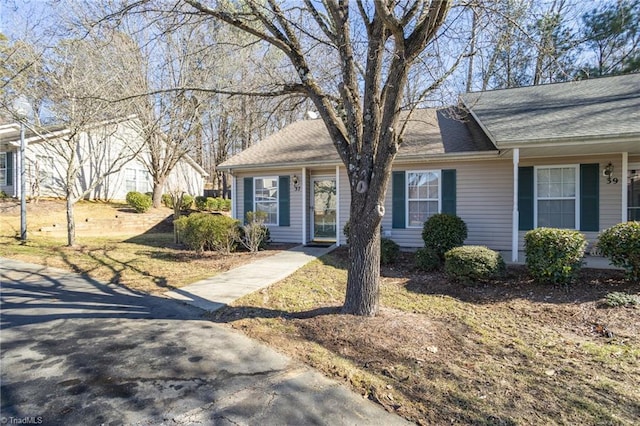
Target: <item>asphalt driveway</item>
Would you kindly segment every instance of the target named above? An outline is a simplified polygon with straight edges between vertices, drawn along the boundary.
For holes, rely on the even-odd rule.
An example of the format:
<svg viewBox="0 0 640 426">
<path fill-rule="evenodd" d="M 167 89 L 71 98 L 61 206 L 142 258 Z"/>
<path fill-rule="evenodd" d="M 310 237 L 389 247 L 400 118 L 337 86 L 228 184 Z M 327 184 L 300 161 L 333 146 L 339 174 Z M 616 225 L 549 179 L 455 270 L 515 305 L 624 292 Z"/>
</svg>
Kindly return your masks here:
<svg viewBox="0 0 640 426">
<path fill-rule="evenodd" d="M 1 406 L 0 421 L 5 424 L 82 425 L 189 425 L 193 424 L 212 425 L 308 425 L 407 424 L 403 419 L 391 414 L 309 368 L 239 334 L 202 318 L 202 310 L 172 300 L 136 293 L 67 272 L 0 258 L 1 312 Z"/>
</svg>

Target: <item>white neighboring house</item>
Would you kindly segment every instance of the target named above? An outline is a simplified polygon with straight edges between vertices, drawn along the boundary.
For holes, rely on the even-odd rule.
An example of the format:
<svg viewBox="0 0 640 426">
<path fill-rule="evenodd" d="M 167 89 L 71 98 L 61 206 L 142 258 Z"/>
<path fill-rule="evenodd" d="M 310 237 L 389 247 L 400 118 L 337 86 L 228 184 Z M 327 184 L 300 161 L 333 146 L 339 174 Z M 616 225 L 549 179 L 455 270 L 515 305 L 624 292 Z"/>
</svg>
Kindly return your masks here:
<svg viewBox="0 0 640 426">
<path fill-rule="evenodd" d="M 121 153 L 127 150 L 133 150 L 142 145 L 142 139 L 138 131 L 135 119 L 126 119 L 121 121 L 102 124 L 82 133 L 77 151 L 82 167 L 77 184 L 76 193 L 82 193 L 91 186 L 97 176 L 103 175 L 120 158 L 120 163 L 116 164 L 118 171 L 105 177 L 102 182 L 90 191 L 85 199 L 116 200 L 124 200 L 128 191 L 151 192 L 153 183 L 151 176 L 144 164 L 145 159 L 149 154 L 142 149 L 135 157 L 127 155 L 127 160 L 123 162 Z M 67 161 L 51 145 L 61 142 L 64 136 L 69 134 L 69 130 L 61 127 L 51 127 L 39 135 L 27 130 L 25 137 L 27 145 L 25 153 L 27 197 L 65 197 L 64 186 Z M 16 123 L 0 124 L 0 190 L 9 196 L 20 197 L 20 164 L 19 160 L 20 140 L 20 125 Z M 175 191 L 183 191 L 194 196 L 203 194 L 205 178 L 209 175 L 191 157 L 185 156 L 176 166 L 169 176 L 165 184 L 164 192 Z"/>
</svg>

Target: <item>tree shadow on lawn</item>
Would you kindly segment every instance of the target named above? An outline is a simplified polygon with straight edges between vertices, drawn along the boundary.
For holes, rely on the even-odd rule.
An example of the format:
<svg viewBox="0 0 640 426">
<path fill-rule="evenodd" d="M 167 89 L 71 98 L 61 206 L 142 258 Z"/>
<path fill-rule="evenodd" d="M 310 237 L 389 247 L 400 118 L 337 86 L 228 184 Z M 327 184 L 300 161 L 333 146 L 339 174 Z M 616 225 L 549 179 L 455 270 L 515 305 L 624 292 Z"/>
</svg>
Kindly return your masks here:
<svg viewBox="0 0 640 426">
<path fill-rule="evenodd" d="M 253 319 L 257 318 L 266 319 L 282 318 L 287 320 L 296 319 L 310 319 L 322 316 L 336 315 L 341 313 L 341 306 L 328 306 L 320 307 L 305 311 L 294 312 L 275 309 L 263 308 L 251 306 L 229 306 L 227 305 L 217 311 L 208 314 L 207 317 L 214 322 L 227 324 L 236 321 L 244 319 Z"/>
</svg>

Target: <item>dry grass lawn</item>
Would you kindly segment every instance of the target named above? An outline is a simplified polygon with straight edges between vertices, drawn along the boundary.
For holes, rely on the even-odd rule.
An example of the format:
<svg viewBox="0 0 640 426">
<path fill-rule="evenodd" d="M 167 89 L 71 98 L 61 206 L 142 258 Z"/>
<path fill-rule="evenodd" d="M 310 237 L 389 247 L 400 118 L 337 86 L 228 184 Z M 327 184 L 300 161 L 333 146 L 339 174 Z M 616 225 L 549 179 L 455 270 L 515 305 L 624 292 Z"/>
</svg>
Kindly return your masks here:
<svg viewBox="0 0 640 426">
<path fill-rule="evenodd" d="M 124 232 L 116 227 L 106 225 L 101 221 L 116 217 L 136 217 L 125 204 L 94 202 L 79 202 L 74 209 L 76 222 L 99 223 L 99 225 L 77 231 L 77 246 L 66 248 L 65 207 L 64 202 L 59 200 L 42 200 L 37 203 L 28 203 L 27 219 L 28 241 L 24 245 L 16 238 L 20 231 L 20 214 L 18 204 L 13 200 L 3 200 L 0 204 L 0 257 L 6 257 L 86 274 L 101 281 L 123 285 L 136 290 L 151 293 L 162 293 L 174 288 L 178 288 L 252 261 L 259 257 L 269 256 L 290 246 L 272 246 L 269 250 L 254 254 L 241 252 L 225 255 L 211 252 L 198 255 L 174 244 L 171 228 L 159 227 L 166 232 Z M 50 227 L 54 224 L 61 228 L 61 232 L 51 234 L 37 231 L 43 227 Z M 161 216 L 171 214 L 172 210 L 163 207 Z"/>
<path fill-rule="evenodd" d="M 506 425 L 554 424 L 581 425 L 634 425 L 640 418 L 640 309 L 636 307 L 603 308 L 600 302 L 611 291 L 637 293 L 640 287 L 627 284 L 619 271 L 585 270 L 577 284 L 569 290 L 537 285 L 530 280 L 524 268 L 511 267 L 504 280 L 468 287 L 452 283 L 441 273 L 423 273 L 414 269 L 412 255 L 406 252 L 397 266 L 383 269 L 381 314 L 373 319 L 341 315 L 339 309 L 345 290 L 347 253 L 339 250 L 309 265 L 282 282 L 241 299 L 214 315 L 214 320 L 228 324 L 351 385 L 355 391 L 413 422 L 426 425 L 456 424 Z"/>
</svg>

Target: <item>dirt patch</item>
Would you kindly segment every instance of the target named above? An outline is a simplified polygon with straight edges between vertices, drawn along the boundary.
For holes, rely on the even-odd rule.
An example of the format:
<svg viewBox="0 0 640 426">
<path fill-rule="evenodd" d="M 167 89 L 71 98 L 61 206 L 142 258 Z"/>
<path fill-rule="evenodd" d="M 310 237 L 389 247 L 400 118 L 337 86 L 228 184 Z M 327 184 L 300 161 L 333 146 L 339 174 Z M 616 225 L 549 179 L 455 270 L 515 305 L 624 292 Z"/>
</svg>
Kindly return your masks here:
<svg viewBox="0 0 640 426">
<path fill-rule="evenodd" d="M 420 424 L 633 424 L 640 415 L 640 368 L 640 309 L 631 307 L 605 308 L 602 304 L 603 297 L 610 292 L 638 293 L 638 286 L 627 283 L 619 270 L 583 270 L 577 283 L 569 288 L 538 285 L 531 280 L 524 267 L 510 267 L 505 278 L 473 286 L 465 286 L 450 282 L 443 273 L 423 273 L 413 267 L 413 254 L 404 253 L 394 267 L 384 267 L 381 293 L 382 309 L 374 319 L 339 314 L 343 289 L 345 252 L 338 250 L 321 262 L 310 265 L 289 279 L 218 313 L 215 320 L 230 324 L 325 372 L 350 384 L 356 391 L 404 417 Z M 291 292 L 299 299 L 310 298 L 313 302 L 302 300 L 301 309 L 292 307 Z"/>
</svg>

